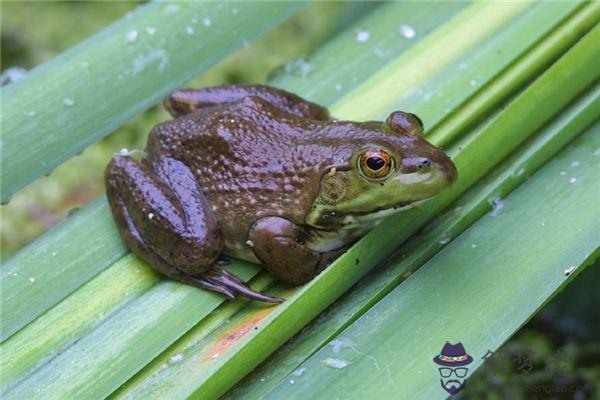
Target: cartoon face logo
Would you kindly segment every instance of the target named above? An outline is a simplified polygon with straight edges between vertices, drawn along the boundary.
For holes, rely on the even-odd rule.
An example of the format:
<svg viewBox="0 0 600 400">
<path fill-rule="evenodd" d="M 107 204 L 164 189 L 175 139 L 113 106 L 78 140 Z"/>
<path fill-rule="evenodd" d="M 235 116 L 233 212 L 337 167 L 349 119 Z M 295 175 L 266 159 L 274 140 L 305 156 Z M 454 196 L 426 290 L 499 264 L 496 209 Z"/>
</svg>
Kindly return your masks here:
<svg viewBox="0 0 600 400">
<path fill-rule="evenodd" d="M 465 366 L 472 362 L 473 358 L 467 354 L 463 345 L 460 341 L 454 345 L 446 342 L 439 355 L 435 356 L 433 360 L 436 364 L 441 365 L 438 369 L 440 374 L 440 383 L 443 389 L 452 395 L 456 394 L 464 388 L 465 380 L 468 370 Z"/>
</svg>

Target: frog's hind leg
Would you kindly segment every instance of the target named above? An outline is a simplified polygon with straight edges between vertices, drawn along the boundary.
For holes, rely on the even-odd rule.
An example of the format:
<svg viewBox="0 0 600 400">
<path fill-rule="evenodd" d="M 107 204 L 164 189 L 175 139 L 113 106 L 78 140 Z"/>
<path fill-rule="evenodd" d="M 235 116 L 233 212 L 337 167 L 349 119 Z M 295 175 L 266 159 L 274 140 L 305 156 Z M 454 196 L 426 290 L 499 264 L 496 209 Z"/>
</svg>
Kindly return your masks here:
<svg viewBox="0 0 600 400">
<path fill-rule="evenodd" d="M 189 275 L 198 275 L 208 270 L 219 255 L 223 247 L 223 241 L 217 219 L 189 170 L 184 164 L 172 158 L 163 158 L 149 166 L 130 157 L 118 155 L 112 158 L 105 175 L 108 199 L 114 214 L 117 207 L 116 202 L 118 198 L 126 208 L 131 221 L 146 244 L 170 265 Z"/>
<path fill-rule="evenodd" d="M 225 287 L 184 274 L 176 268 L 170 265 L 150 248 L 141 237 L 129 215 L 127 209 L 120 198 L 114 198 L 111 202 L 111 207 L 115 216 L 116 221 L 120 228 L 121 235 L 127 247 L 134 253 L 150 265 L 156 270 L 172 279 L 180 281 L 201 288 L 221 293 L 231 300 L 235 299 L 235 293 Z"/>
<path fill-rule="evenodd" d="M 304 99 L 292 93 L 279 89 L 262 85 L 225 85 L 199 89 L 187 89 L 179 90 L 174 92 L 164 100 L 164 107 L 175 117 L 190 113 L 199 109 L 209 107 L 226 104 L 252 96 L 261 98 L 276 107 L 300 117 L 323 121 L 329 121 L 330 117 L 327 109 Z"/>
<path fill-rule="evenodd" d="M 166 159 L 159 160 L 152 169 L 127 156 L 116 156 L 110 163 L 106 173 L 107 196 L 122 237 L 127 247 L 158 271 L 171 278 L 193 286 L 218 292 L 231 299 L 235 299 L 237 295 L 268 302 L 281 302 L 280 298 L 273 298 L 254 291 L 238 278 L 216 265 L 223 243 L 216 219 L 192 176 L 186 174 L 187 167 L 177 164 L 178 160 Z"/>
</svg>

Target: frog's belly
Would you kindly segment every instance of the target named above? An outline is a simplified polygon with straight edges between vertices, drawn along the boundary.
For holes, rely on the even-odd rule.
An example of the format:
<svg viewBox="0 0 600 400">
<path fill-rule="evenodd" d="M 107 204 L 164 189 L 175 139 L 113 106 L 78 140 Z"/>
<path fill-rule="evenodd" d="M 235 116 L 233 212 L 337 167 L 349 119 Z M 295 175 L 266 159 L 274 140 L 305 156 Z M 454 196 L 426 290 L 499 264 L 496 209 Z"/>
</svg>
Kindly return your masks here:
<svg viewBox="0 0 600 400">
<path fill-rule="evenodd" d="M 238 243 L 240 242 L 228 241 L 226 239 L 225 243 L 223 253 L 231 257 L 237 258 L 251 262 L 256 263 L 261 263 L 258 259 L 250 246 L 252 244 L 249 240 L 246 244 Z"/>
</svg>

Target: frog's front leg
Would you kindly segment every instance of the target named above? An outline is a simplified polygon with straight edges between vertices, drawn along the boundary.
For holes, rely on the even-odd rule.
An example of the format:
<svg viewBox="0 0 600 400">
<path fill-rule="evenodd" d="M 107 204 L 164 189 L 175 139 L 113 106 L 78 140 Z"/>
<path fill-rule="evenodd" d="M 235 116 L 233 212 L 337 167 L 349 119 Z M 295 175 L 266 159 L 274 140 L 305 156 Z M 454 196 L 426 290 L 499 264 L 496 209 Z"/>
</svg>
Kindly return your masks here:
<svg viewBox="0 0 600 400">
<path fill-rule="evenodd" d="M 157 270 L 171 278 L 194 286 L 219 292 L 232 299 L 239 295 L 268 302 L 280 302 L 281 299 L 269 297 L 253 291 L 241 280 L 225 270 L 215 265 L 223 246 L 223 241 L 216 217 L 189 169 L 180 161 L 170 158 L 162 158 L 152 163 L 152 168 L 127 156 L 115 156 L 107 168 L 106 175 L 107 196 L 124 242 L 133 252 Z"/>
<path fill-rule="evenodd" d="M 164 102 L 165 108 L 175 117 L 183 115 L 197 110 L 203 108 L 229 103 L 253 96 L 258 97 L 268 102 L 272 105 L 283 110 L 301 117 L 324 121 L 330 120 L 329 114 L 327 109 L 316 104 L 303 99 L 295 94 L 279 89 L 262 85 L 239 85 L 226 85 L 197 89 L 185 89 L 176 91 L 166 98 Z"/>
<path fill-rule="evenodd" d="M 268 271 L 280 280 L 290 285 L 297 286 L 309 281 L 346 249 L 321 253 L 309 248 L 305 241 L 309 238 L 310 234 L 308 230 L 284 218 L 278 217 L 266 217 L 253 224 L 249 233 L 249 239 L 253 250 L 258 259 L 264 264 Z"/>
</svg>

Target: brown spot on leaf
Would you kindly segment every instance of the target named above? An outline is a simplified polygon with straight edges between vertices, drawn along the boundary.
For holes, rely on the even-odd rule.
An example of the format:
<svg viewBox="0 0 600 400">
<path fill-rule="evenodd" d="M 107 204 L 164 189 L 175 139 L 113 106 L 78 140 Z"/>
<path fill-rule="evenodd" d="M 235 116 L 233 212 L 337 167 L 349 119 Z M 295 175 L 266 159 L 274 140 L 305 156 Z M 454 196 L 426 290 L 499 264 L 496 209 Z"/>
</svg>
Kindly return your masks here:
<svg viewBox="0 0 600 400">
<path fill-rule="evenodd" d="M 217 358 L 228 351 L 243 339 L 251 332 L 258 329 L 258 325 L 272 312 L 277 308 L 275 307 L 267 307 L 259 306 L 263 308 L 257 308 L 255 312 L 251 314 L 247 320 L 238 321 L 223 333 L 208 350 L 203 360 L 213 360 Z"/>
</svg>

